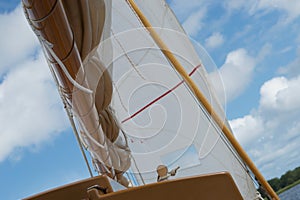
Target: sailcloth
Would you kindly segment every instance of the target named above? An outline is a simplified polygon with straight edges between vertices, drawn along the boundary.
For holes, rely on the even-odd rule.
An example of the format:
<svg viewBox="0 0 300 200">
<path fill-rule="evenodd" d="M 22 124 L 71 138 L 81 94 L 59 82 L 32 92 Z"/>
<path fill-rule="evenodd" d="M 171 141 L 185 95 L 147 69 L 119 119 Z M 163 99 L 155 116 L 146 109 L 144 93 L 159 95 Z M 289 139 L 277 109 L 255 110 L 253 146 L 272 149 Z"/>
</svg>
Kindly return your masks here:
<svg viewBox="0 0 300 200">
<path fill-rule="evenodd" d="M 195 175 L 227 171 L 231 174 L 244 199 L 256 199 L 256 189 L 247 168 L 202 104 L 196 98 L 193 90 L 189 87 L 164 54 L 159 46 L 147 30 L 129 1 L 125 0 L 103 0 L 77 1 L 69 0 L 55 1 L 49 0 L 44 2 L 43 11 L 33 9 L 43 1 L 35 1 L 23 0 L 25 12 L 34 31 L 39 37 L 60 92 L 67 107 L 76 118 L 82 141 L 91 153 L 95 166 L 99 173 L 109 175 L 126 185 L 127 179 L 134 185 L 138 185 L 156 182 L 157 178 L 156 169 L 159 165 L 167 165 L 170 169 L 180 167 L 175 177 L 183 177 Z M 230 127 L 210 81 L 206 68 L 211 67 L 212 63 L 203 49 L 195 47 L 184 31 L 166 2 L 162 0 L 135 0 L 137 5 L 152 25 L 156 32 L 201 91 L 222 120 L 224 126 Z"/>
<path fill-rule="evenodd" d="M 256 189 L 246 167 L 217 126 L 203 107 L 196 99 L 179 74 L 170 63 L 142 23 L 128 1 L 112 1 L 112 21 L 110 42 L 113 48 L 113 59 L 104 65 L 112 67 L 112 73 L 114 88 L 112 103 L 117 118 L 121 123 L 121 128 L 126 134 L 129 146 L 131 150 L 133 159 L 130 172 L 138 184 L 156 182 L 156 168 L 162 163 L 171 169 L 179 166 L 177 177 L 181 177 L 225 171 L 230 172 L 245 199 L 254 199 L 256 195 Z M 206 61 L 205 52 L 197 52 L 166 2 L 161 0 L 136 0 L 135 2 L 152 25 L 162 40 L 194 81 L 218 114 L 224 121 L 224 126 L 229 126 L 222 108 L 216 97 L 205 66 Z M 100 58 L 104 49 L 99 52 Z"/>
</svg>

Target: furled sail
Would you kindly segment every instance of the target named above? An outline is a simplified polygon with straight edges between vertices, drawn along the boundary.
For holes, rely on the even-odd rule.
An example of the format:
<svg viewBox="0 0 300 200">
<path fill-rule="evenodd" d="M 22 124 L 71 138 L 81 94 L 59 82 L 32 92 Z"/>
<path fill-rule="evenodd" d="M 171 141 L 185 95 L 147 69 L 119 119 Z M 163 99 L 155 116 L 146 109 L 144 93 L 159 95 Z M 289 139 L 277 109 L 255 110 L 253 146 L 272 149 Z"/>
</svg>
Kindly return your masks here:
<svg viewBox="0 0 300 200">
<path fill-rule="evenodd" d="M 256 199 L 256 192 L 253 177 L 244 161 L 223 132 L 223 128 L 231 129 L 212 86 L 207 69 L 214 65 L 202 48 L 193 44 L 184 31 L 166 2 L 162 0 L 62 0 L 23 0 L 24 8 L 30 24 L 40 40 L 63 99 L 76 118 L 82 141 L 91 153 L 95 166 L 99 173 L 109 175 L 125 185 L 129 184 L 140 185 L 158 181 L 156 171 L 157 167 L 164 165 L 178 170 L 176 177 L 182 177 L 226 171 L 231 174 L 244 199 Z M 196 95 L 200 92 L 214 110 L 213 115 Z M 141 13 L 153 27 L 145 26 L 145 20 L 141 19 Z M 174 63 L 181 65 L 185 76 L 177 69 Z M 215 121 L 214 115 L 218 116 L 219 121 Z M 194 84 L 192 88 L 190 82 Z"/>
<path fill-rule="evenodd" d="M 23 2 L 26 14 L 33 29 L 38 36 L 43 46 L 52 70 L 61 92 L 68 105 L 77 119 L 81 130 L 81 136 L 83 141 L 87 146 L 93 157 L 93 160 L 99 172 L 108 174 L 112 177 L 116 176 L 120 180 L 124 179 L 121 175 L 130 167 L 130 151 L 126 145 L 125 141 L 119 138 L 124 136 L 119 135 L 120 130 L 112 109 L 109 105 L 112 97 L 112 81 L 110 75 L 97 54 L 97 49 L 104 34 L 103 28 L 105 23 L 109 26 L 111 12 L 105 12 L 108 6 L 110 11 L 110 4 L 106 5 L 103 0 L 81 1 L 75 2 L 71 0 L 59 1 L 28 1 L 24 0 Z"/>
</svg>

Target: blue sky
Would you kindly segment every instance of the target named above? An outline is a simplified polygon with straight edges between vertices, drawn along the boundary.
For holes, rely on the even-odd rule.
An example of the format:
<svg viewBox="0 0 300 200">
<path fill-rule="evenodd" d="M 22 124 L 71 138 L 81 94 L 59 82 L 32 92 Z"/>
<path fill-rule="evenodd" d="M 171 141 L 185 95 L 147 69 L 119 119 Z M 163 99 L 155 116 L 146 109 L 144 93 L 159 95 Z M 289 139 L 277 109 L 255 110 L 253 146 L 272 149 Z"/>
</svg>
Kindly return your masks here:
<svg viewBox="0 0 300 200">
<path fill-rule="evenodd" d="M 192 0 L 187 3 L 182 0 L 169 0 L 170 4 L 188 34 L 206 48 L 220 70 L 227 95 L 226 106 L 227 115 L 236 136 L 258 167 L 267 178 L 279 176 L 286 171 L 300 165 L 299 149 L 300 139 L 300 97 L 298 93 L 300 89 L 300 2 L 296 0 L 290 0 L 287 4 L 286 0 L 257 0 L 253 1 L 239 0 L 210 1 Z M 12 1 L 0 0 L 0 128 L 0 199 L 18 199 L 40 191 L 89 176 L 75 139 L 69 127 L 66 114 L 63 110 L 59 97 L 42 54 L 37 40 L 27 24 L 18 1 Z"/>
</svg>

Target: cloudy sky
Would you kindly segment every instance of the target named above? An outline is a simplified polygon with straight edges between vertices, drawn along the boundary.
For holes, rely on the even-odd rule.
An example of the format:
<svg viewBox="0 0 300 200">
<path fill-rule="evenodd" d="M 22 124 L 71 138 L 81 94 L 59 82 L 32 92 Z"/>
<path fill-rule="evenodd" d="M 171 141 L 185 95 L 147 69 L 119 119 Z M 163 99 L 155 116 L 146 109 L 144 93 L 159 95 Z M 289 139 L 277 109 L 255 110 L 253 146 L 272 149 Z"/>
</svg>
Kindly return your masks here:
<svg viewBox="0 0 300 200">
<path fill-rule="evenodd" d="M 231 0 L 217 1 L 191 0 L 187 3 L 182 0 L 169 0 L 170 4 L 188 34 L 204 46 L 211 56 L 220 70 L 226 91 L 226 111 L 235 135 L 267 179 L 283 174 L 287 170 L 300 166 L 299 146 L 300 142 L 300 83 L 300 1 L 296 0 Z M 67 117 L 63 109 L 57 92 L 42 54 L 37 40 L 27 24 L 18 1 L 0 0 L 0 181 L 0 199 L 18 199 L 49 188 L 83 178 L 88 177 L 88 173 L 74 138 L 68 124 Z"/>
</svg>

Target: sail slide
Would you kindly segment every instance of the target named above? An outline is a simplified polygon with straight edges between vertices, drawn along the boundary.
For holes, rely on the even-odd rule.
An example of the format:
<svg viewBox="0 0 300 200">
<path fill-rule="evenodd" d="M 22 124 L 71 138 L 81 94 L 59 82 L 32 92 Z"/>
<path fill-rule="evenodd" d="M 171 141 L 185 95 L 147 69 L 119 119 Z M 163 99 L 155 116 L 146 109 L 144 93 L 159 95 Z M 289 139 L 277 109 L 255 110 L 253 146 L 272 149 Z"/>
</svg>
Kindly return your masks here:
<svg viewBox="0 0 300 200">
<path fill-rule="evenodd" d="M 224 127 L 231 132 L 225 113 L 212 86 L 211 81 L 222 81 L 215 79 L 210 81 L 208 69 L 214 68 L 214 64 L 203 48 L 196 46 L 186 34 L 172 11 L 164 0 L 88 0 L 84 1 L 64 0 L 23 0 L 24 11 L 33 30 L 39 38 L 64 103 L 76 120 L 76 127 L 79 131 L 81 142 L 90 151 L 95 167 L 99 174 L 107 175 L 126 186 L 139 186 L 156 182 L 160 180 L 156 173 L 160 165 L 176 171 L 168 179 L 173 179 L 224 172 L 231 175 L 243 199 L 257 199 L 257 193 L 254 178 L 243 158 L 223 131 Z M 213 110 L 213 115 L 203 102 L 199 101 L 197 93 L 201 93 Z M 177 63 L 181 67 L 181 71 L 176 68 Z"/>
</svg>

